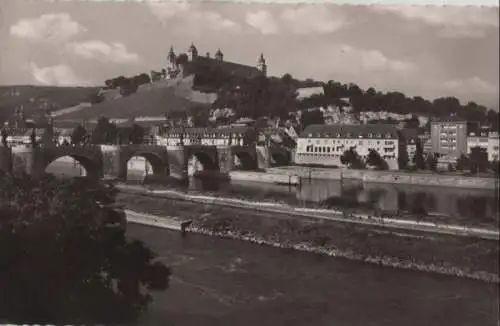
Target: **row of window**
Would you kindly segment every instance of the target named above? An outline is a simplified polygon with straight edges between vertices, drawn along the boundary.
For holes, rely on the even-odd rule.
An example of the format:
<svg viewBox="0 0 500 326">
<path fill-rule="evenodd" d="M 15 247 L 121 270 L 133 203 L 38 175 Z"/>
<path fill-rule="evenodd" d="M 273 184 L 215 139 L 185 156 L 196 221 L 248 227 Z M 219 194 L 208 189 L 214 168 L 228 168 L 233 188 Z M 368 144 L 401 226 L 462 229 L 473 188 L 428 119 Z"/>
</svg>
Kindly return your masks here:
<svg viewBox="0 0 500 326">
<path fill-rule="evenodd" d="M 344 146 L 328 147 L 330 146 L 318 146 L 310 145 L 306 147 L 306 153 L 330 153 L 342 151 L 342 152 L 346 150 L 346 147 Z M 384 147 L 383 150 L 385 152 L 394 152 L 396 148 L 392 147 Z"/>
<path fill-rule="evenodd" d="M 299 157 L 307 157 L 326 158 L 339 158 L 343 155 L 341 154 L 333 154 L 329 155 L 324 153 L 297 153 L 296 155 Z M 394 159 L 397 157 L 394 155 L 381 155 L 382 158 L 387 159 Z M 361 155 L 359 156 L 364 159 L 368 156 L 364 155 Z"/>
<path fill-rule="evenodd" d="M 334 134 L 330 133 L 315 133 L 313 136 L 313 133 L 309 133 L 307 138 L 356 138 L 364 138 L 364 136 L 351 133 L 346 133 L 344 136 L 339 133 Z M 392 134 L 391 133 L 387 133 L 383 135 L 380 133 L 375 134 L 369 133 L 368 132 L 367 137 L 368 138 L 394 138 Z"/>
<path fill-rule="evenodd" d="M 353 140 L 332 140 L 332 143 L 337 144 L 349 143 L 351 144 L 356 143 L 360 145 L 363 145 L 365 141 L 361 140 L 357 140 L 359 141 Z M 395 145 L 395 141 L 391 140 L 387 141 L 382 142 L 386 145 Z M 315 141 L 316 144 L 320 144 L 321 141 L 319 139 Z M 380 140 L 375 143 L 378 145 L 382 144 L 381 143 L 381 141 Z M 326 144 L 329 142 L 327 140 L 323 140 L 323 143 Z M 310 139 L 309 138 L 308 143 L 312 143 L 312 140 Z M 368 142 L 368 144 L 371 144 L 371 142 Z"/>
</svg>

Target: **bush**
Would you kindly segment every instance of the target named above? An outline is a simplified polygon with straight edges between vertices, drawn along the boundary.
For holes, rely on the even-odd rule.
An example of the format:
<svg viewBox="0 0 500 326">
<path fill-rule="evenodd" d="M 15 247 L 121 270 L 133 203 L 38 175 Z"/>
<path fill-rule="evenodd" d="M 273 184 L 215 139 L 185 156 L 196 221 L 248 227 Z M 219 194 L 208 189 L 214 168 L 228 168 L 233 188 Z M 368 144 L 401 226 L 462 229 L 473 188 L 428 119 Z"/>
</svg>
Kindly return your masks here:
<svg viewBox="0 0 500 326">
<path fill-rule="evenodd" d="M 153 262 L 155 254 L 140 241 L 128 242 L 125 236 L 125 230 L 114 223 L 125 220 L 123 214 L 111 208 L 116 194 L 115 189 L 99 184 L 91 183 L 85 178 L 62 180 L 49 176 L 37 180 L 27 176 L 15 176 L 3 174 L 0 178 L 0 283 L 0 320 L 16 323 L 71 324 L 121 324 L 136 321 L 141 312 L 145 311 L 151 301 L 150 290 L 163 290 L 167 288 L 170 270 L 161 263 Z"/>
</svg>

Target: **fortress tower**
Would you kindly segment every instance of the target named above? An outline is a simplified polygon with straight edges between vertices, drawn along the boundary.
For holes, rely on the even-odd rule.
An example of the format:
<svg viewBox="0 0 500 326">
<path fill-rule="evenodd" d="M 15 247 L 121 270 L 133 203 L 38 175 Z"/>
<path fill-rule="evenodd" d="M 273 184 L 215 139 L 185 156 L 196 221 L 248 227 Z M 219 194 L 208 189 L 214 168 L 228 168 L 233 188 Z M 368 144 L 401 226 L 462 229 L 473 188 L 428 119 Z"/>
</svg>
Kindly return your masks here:
<svg viewBox="0 0 500 326">
<path fill-rule="evenodd" d="M 177 57 L 172 46 L 170 49 L 167 56 L 166 71 L 164 78 L 171 79 L 187 71 L 188 74 L 193 73 L 201 66 L 215 66 L 232 75 L 237 75 L 244 78 L 251 78 L 262 75 L 266 76 L 267 72 L 267 66 L 262 52 L 259 58 L 256 66 L 252 66 L 226 61 L 224 61 L 224 56 L 221 49 L 217 49 L 214 57 L 211 57 L 208 51 L 205 56 L 199 56 L 197 47 L 192 43 L 188 49 L 186 54 L 181 54 Z"/>
<path fill-rule="evenodd" d="M 263 74 L 265 76 L 267 76 L 267 67 L 266 62 L 264 58 L 263 54 L 262 52 L 258 60 L 257 67 Z"/>
</svg>

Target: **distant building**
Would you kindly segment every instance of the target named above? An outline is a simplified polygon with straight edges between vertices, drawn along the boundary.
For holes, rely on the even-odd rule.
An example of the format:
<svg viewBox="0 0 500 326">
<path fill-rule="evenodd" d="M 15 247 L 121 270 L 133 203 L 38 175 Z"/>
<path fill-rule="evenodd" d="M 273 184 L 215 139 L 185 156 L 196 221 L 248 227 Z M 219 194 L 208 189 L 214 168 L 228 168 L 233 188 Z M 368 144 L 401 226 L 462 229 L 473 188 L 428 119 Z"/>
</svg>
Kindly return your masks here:
<svg viewBox="0 0 500 326">
<path fill-rule="evenodd" d="M 406 147 L 407 154 L 408 152 L 409 164 L 411 165 L 414 159 L 417 149 L 417 145 L 420 141 L 417 129 L 402 129 L 399 131 L 400 135 L 400 139 L 401 143 Z"/>
<path fill-rule="evenodd" d="M 252 66 L 226 61 L 224 61 L 224 56 L 221 50 L 219 48 L 212 59 L 209 55 L 203 56 L 198 55 L 198 50 L 193 43 L 190 45 L 187 55 L 176 56 L 173 47 L 171 47 L 167 56 L 167 65 L 164 70 L 166 78 L 174 78 L 179 74 L 186 76 L 208 68 L 217 68 L 229 75 L 245 78 L 250 78 L 267 75 L 267 64 L 262 52 L 257 61 L 256 66 Z"/>
<path fill-rule="evenodd" d="M 450 118 L 433 121 L 431 121 L 431 134 L 432 152 L 436 153 L 440 156 L 445 156 L 456 159 L 467 152 L 467 121 L 456 116 L 451 116 Z"/>
<path fill-rule="evenodd" d="M 353 147 L 362 159 L 366 159 L 370 149 L 376 150 L 387 162 L 391 170 L 398 170 L 399 137 L 398 132 L 394 125 L 386 124 L 350 125 L 336 124 L 338 125 L 310 125 L 299 135 L 295 157 L 296 164 L 315 164 L 329 166 L 342 166 L 340 159 L 344 152 Z"/>
<path fill-rule="evenodd" d="M 316 95 L 323 95 L 324 93 L 324 88 L 321 86 L 317 86 L 319 87 L 307 87 L 299 88 L 296 90 L 297 94 L 297 99 L 300 100 L 311 97 L 311 96 Z"/>
<path fill-rule="evenodd" d="M 226 145 L 239 145 L 241 146 L 255 144 L 257 140 L 256 130 L 254 128 L 242 126 L 243 127 L 207 128 L 175 128 L 162 131 L 157 137 L 159 144 L 165 146 L 177 146 L 181 144 L 188 145 L 222 146 Z"/>
<path fill-rule="evenodd" d="M 484 131 L 479 131 L 481 132 L 471 132 L 468 134 L 467 141 L 467 154 L 471 154 L 471 149 L 475 147 L 479 147 L 487 151 L 488 149 L 488 145 L 489 141 L 488 132 Z"/>
<path fill-rule="evenodd" d="M 488 139 L 488 150 L 487 148 L 488 154 L 488 159 L 490 162 L 495 161 L 499 162 L 499 133 L 497 132 L 489 132 Z"/>
</svg>

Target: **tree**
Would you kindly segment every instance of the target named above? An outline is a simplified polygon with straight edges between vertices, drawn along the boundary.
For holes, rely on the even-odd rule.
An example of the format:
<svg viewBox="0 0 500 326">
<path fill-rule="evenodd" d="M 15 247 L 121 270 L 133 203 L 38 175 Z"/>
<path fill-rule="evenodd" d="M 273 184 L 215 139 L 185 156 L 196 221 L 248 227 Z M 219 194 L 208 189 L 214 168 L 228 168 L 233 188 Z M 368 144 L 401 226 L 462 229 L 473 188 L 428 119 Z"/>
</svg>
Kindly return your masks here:
<svg viewBox="0 0 500 326">
<path fill-rule="evenodd" d="M 470 169 L 472 173 L 485 172 L 487 171 L 489 164 L 488 159 L 488 155 L 486 149 L 476 146 L 478 147 L 475 147 L 471 148 L 470 157 L 469 155 L 470 163 Z"/>
<path fill-rule="evenodd" d="M 104 94 L 103 96 L 102 92 L 98 91 L 91 94 L 89 100 L 91 104 L 97 104 L 103 102 L 105 99 Z"/>
<path fill-rule="evenodd" d="M 436 153 L 431 153 L 427 155 L 426 161 L 426 165 L 428 169 L 432 171 L 436 171 L 437 169 L 437 164 L 438 162 Z"/>
<path fill-rule="evenodd" d="M 128 96 L 137 92 L 138 88 L 138 86 L 133 79 L 127 79 L 127 81 L 120 85 L 120 94 L 123 96 Z"/>
<path fill-rule="evenodd" d="M 370 166 L 372 166 L 379 170 L 386 170 L 389 168 L 387 163 L 380 155 L 377 151 L 373 149 L 369 149 L 369 153 L 366 160 L 366 164 Z"/>
<path fill-rule="evenodd" d="M 209 106 L 204 105 L 200 104 L 195 104 L 188 107 L 187 112 L 186 111 L 187 116 L 191 118 L 194 125 L 194 127 L 206 127 L 208 124 L 208 120 L 210 116 L 210 110 Z"/>
<path fill-rule="evenodd" d="M 324 124 L 324 117 L 323 113 L 319 110 L 305 110 L 304 112 L 303 110 L 301 117 L 300 116 L 302 130 L 304 130 L 307 126 L 315 124 Z"/>
<path fill-rule="evenodd" d="M 98 121 L 97 125 L 92 134 L 92 144 L 112 144 L 116 143 L 118 132 L 117 128 L 115 124 L 110 122 L 106 117 L 101 117 Z"/>
<path fill-rule="evenodd" d="M 86 134 L 86 130 L 85 129 L 82 125 L 79 125 L 73 129 L 71 136 L 71 144 L 75 145 L 80 144 L 82 143 L 84 139 Z"/>
<path fill-rule="evenodd" d="M 350 148 L 344 152 L 340 159 L 342 164 L 354 169 L 361 169 L 365 167 L 361 158 L 356 151 L 354 147 Z"/>
<path fill-rule="evenodd" d="M 152 299 L 150 290 L 164 290 L 168 287 L 170 270 L 162 264 L 154 261 L 156 255 L 140 241 L 127 241 L 124 228 L 116 227 L 116 222 L 124 221 L 124 216 L 112 207 L 116 193 L 115 189 L 80 178 L 61 180 L 51 176 L 35 179 L 26 175 L 18 176 L 3 174 L 0 178 L 0 259 L 0 320 L 18 324 L 122 324 L 135 322 L 141 313 L 146 310 Z"/>
<path fill-rule="evenodd" d="M 461 171 L 467 170 L 470 169 L 470 160 L 468 156 L 464 154 L 461 154 L 456 163 L 456 170 Z"/>
<path fill-rule="evenodd" d="M 399 169 L 406 169 L 408 166 L 409 161 L 410 161 L 407 149 L 406 143 L 402 141 L 399 142 L 398 159 L 398 165 Z"/>
<path fill-rule="evenodd" d="M 129 137 L 129 141 L 133 144 L 142 144 L 144 140 L 145 132 L 144 128 L 135 123 L 132 126 L 131 131 Z"/>
<path fill-rule="evenodd" d="M 418 142 L 417 141 L 415 154 L 413 158 L 413 162 L 417 169 L 421 169 L 422 170 L 426 168 L 426 164 L 424 159 L 423 150 L 421 142 Z"/>
</svg>

